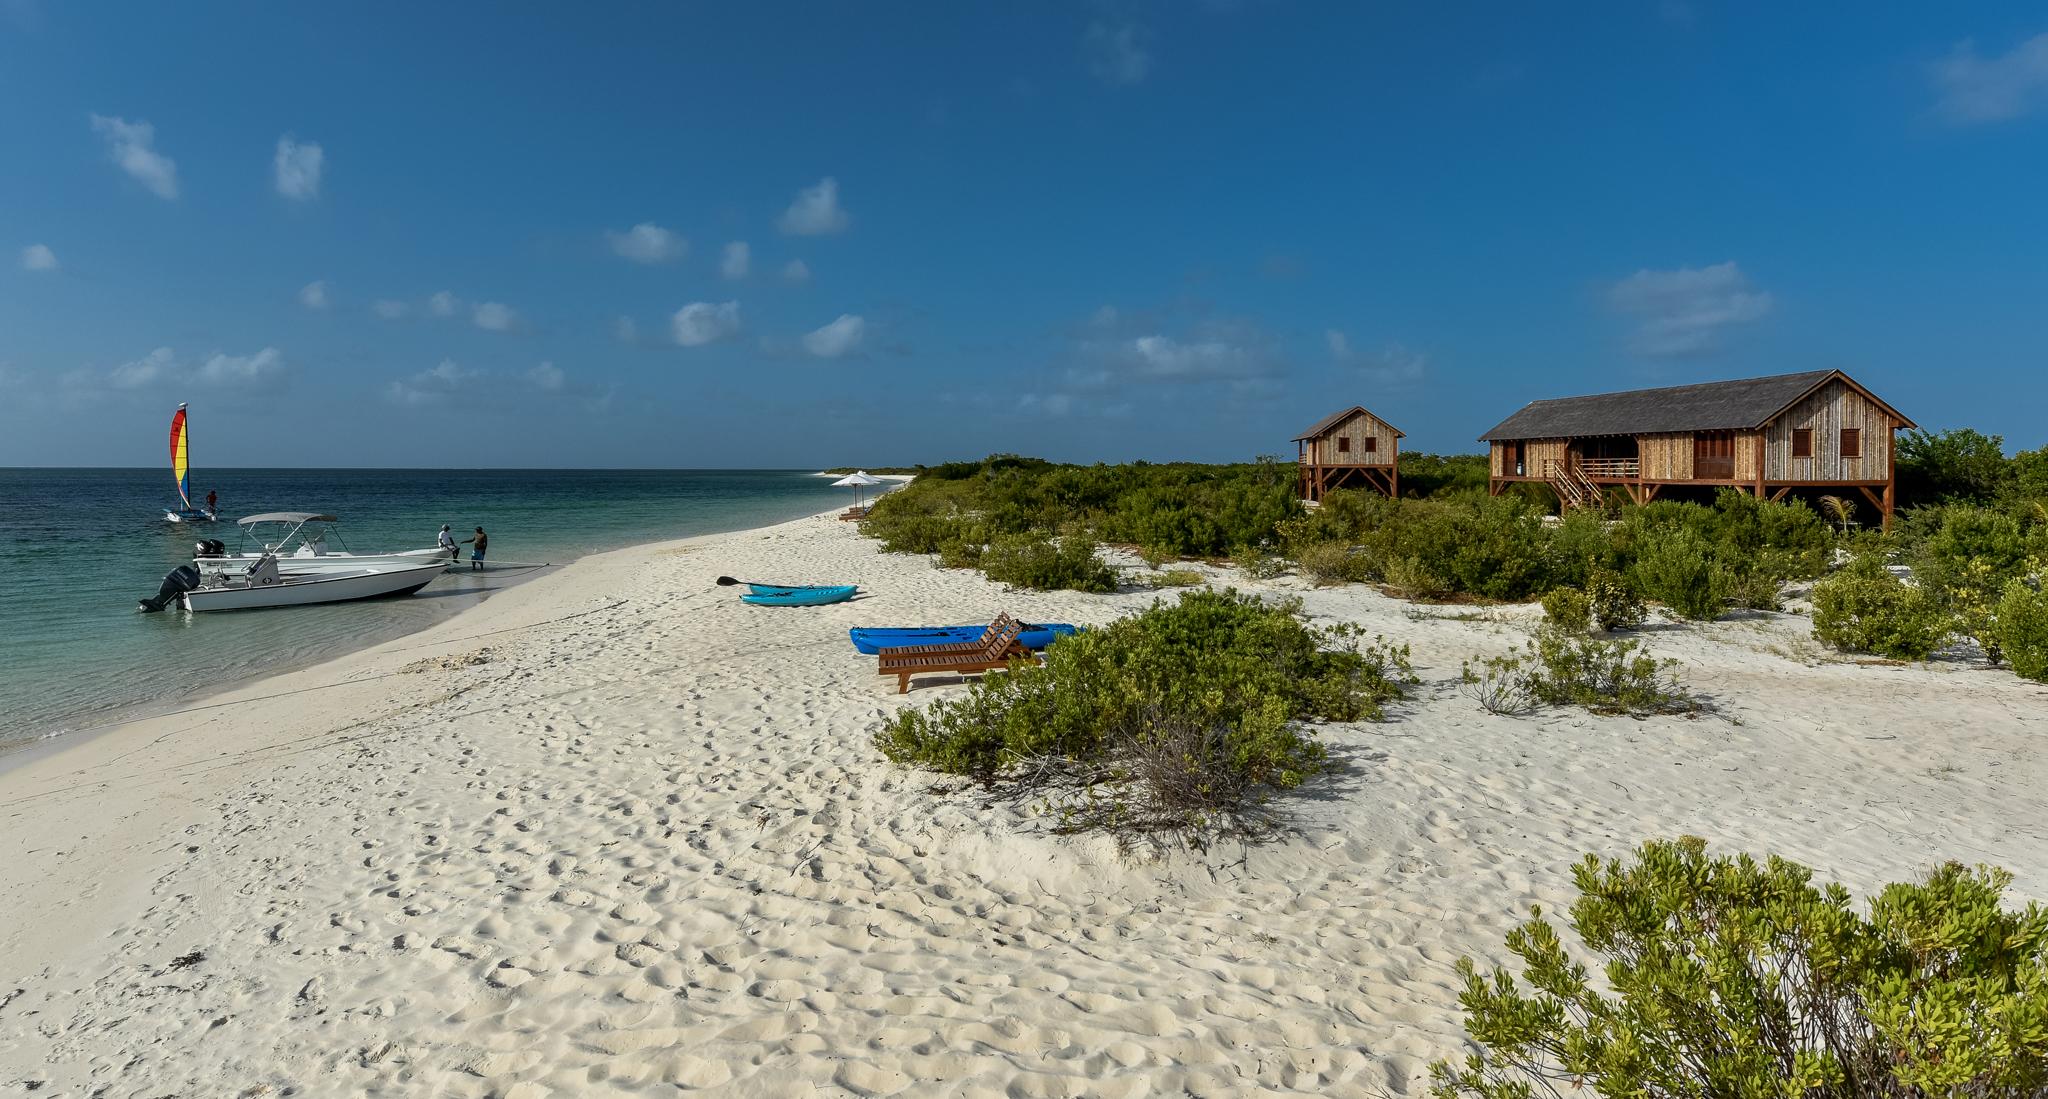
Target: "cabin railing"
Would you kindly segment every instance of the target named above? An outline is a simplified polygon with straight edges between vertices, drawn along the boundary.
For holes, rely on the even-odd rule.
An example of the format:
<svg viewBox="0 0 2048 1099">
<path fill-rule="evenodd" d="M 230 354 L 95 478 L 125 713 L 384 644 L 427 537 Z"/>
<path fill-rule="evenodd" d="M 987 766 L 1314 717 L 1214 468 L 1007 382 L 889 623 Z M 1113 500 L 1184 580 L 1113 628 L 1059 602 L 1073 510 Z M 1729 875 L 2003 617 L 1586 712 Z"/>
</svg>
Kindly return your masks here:
<svg viewBox="0 0 2048 1099">
<path fill-rule="evenodd" d="M 1587 476 L 1593 478 L 1624 478 L 1631 479 L 1640 475 L 1641 464 L 1639 458 L 1587 458 L 1579 460 L 1579 468 Z"/>
<path fill-rule="evenodd" d="M 1581 462 L 1556 459 L 1545 459 L 1540 470 L 1558 496 L 1564 508 L 1598 507 L 1603 501 L 1603 490 L 1588 475 Z"/>
</svg>

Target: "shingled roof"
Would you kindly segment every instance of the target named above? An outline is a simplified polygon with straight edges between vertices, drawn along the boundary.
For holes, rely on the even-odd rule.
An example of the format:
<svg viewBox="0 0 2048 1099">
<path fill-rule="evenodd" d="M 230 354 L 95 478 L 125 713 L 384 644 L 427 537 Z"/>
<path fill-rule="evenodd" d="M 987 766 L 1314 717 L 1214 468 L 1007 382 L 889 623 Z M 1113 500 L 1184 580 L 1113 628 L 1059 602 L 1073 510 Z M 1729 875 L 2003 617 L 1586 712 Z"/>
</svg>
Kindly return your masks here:
<svg viewBox="0 0 2048 1099">
<path fill-rule="evenodd" d="M 1658 388 L 1531 402 L 1479 438 L 1485 442 L 1758 428 L 1835 375 L 1855 384 L 1837 371 L 1823 370 L 1764 377 Z M 1901 415 L 1902 426 L 1912 426 Z"/>
<path fill-rule="evenodd" d="M 1318 438 L 1334 428 L 1347 419 L 1356 414 L 1364 414 L 1379 419 L 1362 406 L 1353 406 L 1326 417 L 1295 437 L 1292 441 L 1300 441 Z M 1381 420 L 1397 438 L 1405 437 L 1405 433 Z"/>
</svg>

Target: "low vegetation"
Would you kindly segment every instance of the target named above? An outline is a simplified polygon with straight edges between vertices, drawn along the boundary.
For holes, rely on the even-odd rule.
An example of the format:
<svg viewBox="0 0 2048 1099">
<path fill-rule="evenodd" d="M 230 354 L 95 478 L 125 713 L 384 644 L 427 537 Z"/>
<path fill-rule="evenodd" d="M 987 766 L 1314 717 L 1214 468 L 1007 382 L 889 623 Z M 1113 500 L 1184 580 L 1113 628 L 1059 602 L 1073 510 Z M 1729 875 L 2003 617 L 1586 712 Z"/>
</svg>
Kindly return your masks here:
<svg viewBox="0 0 2048 1099">
<path fill-rule="evenodd" d="M 1636 640 L 1605 640 L 1586 636 L 1584 627 L 1574 630 L 1546 622 L 1522 653 L 1465 663 L 1461 677 L 1462 690 L 1491 713 L 1517 714 L 1541 705 L 1580 707 L 1596 714 L 1642 717 L 1660 714 L 1696 714 L 1704 708 L 1701 702 L 1677 682 L 1674 673 L 1677 662 L 1650 657 Z"/>
<path fill-rule="evenodd" d="M 971 685 L 964 694 L 897 715 L 876 736 L 877 747 L 892 761 L 995 782 L 1042 796 L 1064 829 L 1106 829 L 1123 837 L 1200 839 L 1219 832 L 1245 832 L 1266 821 L 1264 807 L 1271 794 L 1297 786 L 1328 766 L 1327 752 L 1308 726 L 1312 722 L 1376 720 L 1414 679 L 1405 647 L 1360 642 L 1349 632 L 1310 629 L 1300 621 L 1295 603 L 1270 603 L 1233 591 L 1197 590 L 1128 618 L 1062 640 L 1048 648 L 1041 666 L 1022 666 Z"/>
<path fill-rule="evenodd" d="M 1814 886 L 1809 869 L 1778 858 L 1709 856 L 1702 839 L 1644 844 L 1629 863 L 1588 857 L 1573 870 L 1579 898 L 1569 909 L 1567 924 L 1600 966 L 1598 980 L 1541 912 L 1506 937 L 1522 973 L 1482 973 L 1469 959 L 1459 962 L 1467 1033 L 1480 1049 L 1459 1064 L 1441 1062 L 1431 1067 L 1437 1099 L 1521 1099 L 1568 1095 L 1836 1099 L 2040 1096 L 2048 1086 L 2048 912 L 2033 903 L 2018 911 L 2000 905 L 2011 875 L 1997 869 L 1943 865 L 1919 883 L 1888 885 L 1861 916 L 1842 885 Z"/>
</svg>

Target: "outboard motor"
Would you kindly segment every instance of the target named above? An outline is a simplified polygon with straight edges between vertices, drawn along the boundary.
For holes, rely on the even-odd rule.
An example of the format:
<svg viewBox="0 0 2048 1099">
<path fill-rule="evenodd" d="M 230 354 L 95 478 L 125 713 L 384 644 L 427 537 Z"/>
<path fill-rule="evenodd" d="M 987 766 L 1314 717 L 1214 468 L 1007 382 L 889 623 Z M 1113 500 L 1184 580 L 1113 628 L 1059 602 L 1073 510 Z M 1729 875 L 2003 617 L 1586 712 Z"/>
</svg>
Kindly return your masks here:
<svg viewBox="0 0 2048 1099">
<path fill-rule="evenodd" d="M 140 609 L 145 612 L 158 612 L 177 600 L 181 594 L 199 588 L 201 581 L 200 574 L 194 567 L 187 565 L 178 567 L 165 576 L 157 596 L 139 600 Z"/>
<path fill-rule="evenodd" d="M 195 545 L 195 557 L 217 557 L 224 556 L 226 551 L 224 541 L 216 539 L 201 539 Z"/>
</svg>

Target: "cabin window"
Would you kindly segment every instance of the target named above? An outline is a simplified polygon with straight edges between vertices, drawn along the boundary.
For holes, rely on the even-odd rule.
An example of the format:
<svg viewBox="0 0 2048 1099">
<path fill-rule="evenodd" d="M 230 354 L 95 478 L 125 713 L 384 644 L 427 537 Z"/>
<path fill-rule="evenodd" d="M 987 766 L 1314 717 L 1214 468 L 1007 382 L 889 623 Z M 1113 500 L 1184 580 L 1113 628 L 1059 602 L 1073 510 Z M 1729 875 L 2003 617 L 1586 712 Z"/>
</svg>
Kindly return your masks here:
<svg viewBox="0 0 2048 1099">
<path fill-rule="evenodd" d="M 1796 458 L 1813 458 L 1813 430 L 1809 428 L 1795 428 L 1792 434 L 1792 448 L 1791 457 Z"/>
<path fill-rule="evenodd" d="M 1860 428 L 1843 428 L 1840 432 L 1840 458 L 1861 458 Z"/>
<path fill-rule="evenodd" d="M 1341 436 L 1337 438 L 1337 449 L 1339 453 L 1348 453 L 1350 450 L 1350 438 Z"/>
<path fill-rule="evenodd" d="M 1366 453 L 1377 453 L 1377 437 L 1368 437 L 1363 440 L 1363 451 Z"/>
</svg>

